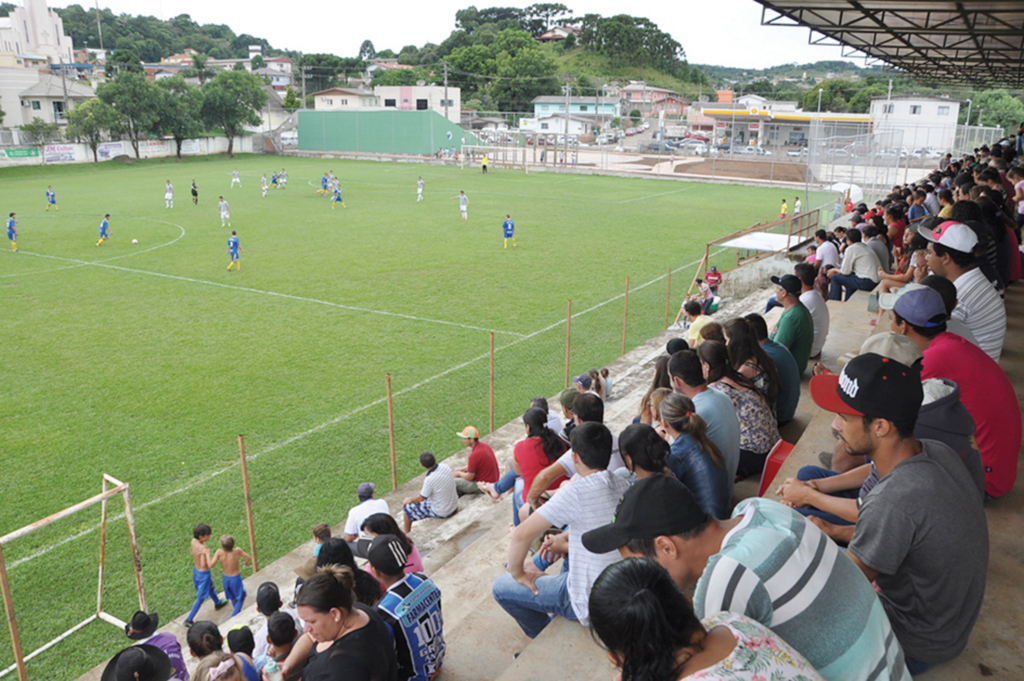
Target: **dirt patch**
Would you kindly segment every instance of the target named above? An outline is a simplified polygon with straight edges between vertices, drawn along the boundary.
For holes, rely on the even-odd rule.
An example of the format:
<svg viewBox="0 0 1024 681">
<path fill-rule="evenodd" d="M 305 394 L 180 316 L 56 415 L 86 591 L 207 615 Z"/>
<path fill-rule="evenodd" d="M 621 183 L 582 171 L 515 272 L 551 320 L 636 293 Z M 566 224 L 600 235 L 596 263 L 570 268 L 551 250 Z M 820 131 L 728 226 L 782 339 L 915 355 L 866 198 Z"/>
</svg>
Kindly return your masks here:
<svg viewBox="0 0 1024 681">
<path fill-rule="evenodd" d="M 775 181 L 801 183 L 806 179 L 806 164 L 789 162 L 773 163 L 769 161 L 705 160 L 699 163 L 692 163 L 677 167 L 674 172 L 678 173 L 708 176 L 722 176 Z"/>
<path fill-rule="evenodd" d="M 668 158 L 648 157 L 643 157 L 625 165 L 641 165 L 648 168 L 652 168 L 660 163 L 665 162 Z"/>
<path fill-rule="evenodd" d="M 122 154 L 115 157 L 111 160 L 124 164 L 131 164 L 135 162 L 135 159 L 127 155 Z"/>
</svg>

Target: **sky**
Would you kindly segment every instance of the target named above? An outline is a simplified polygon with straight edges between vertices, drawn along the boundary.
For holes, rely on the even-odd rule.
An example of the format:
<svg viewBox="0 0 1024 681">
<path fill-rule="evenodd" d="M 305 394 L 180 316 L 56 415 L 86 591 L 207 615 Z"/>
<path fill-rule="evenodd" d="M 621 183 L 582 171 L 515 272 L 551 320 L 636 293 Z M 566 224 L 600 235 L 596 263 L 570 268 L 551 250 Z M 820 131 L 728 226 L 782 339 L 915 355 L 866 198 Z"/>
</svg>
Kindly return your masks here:
<svg viewBox="0 0 1024 681">
<path fill-rule="evenodd" d="M 237 34 L 246 33 L 267 39 L 273 47 L 312 53 L 323 52 L 355 57 L 363 40 L 370 39 L 377 50 L 391 49 L 398 53 L 403 46 L 442 42 L 454 28 L 456 11 L 474 4 L 479 8 L 495 6 L 529 6 L 533 1 L 515 0 L 387 0 L 379 5 L 375 2 L 328 2 L 324 0 L 291 0 L 282 4 L 261 0 L 100 0 L 100 6 L 118 13 L 147 14 L 165 19 L 188 13 L 196 23 L 226 24 Z M 592 13 L 609 16 L 625 12 L 647 17 L 682 44 L 689 62 L 747 68 L 764 68 L 780 64 L 842 59 L 840 48 L 808 45 L 808 29 L 793 27 L 761 27 L 761 5 L 753 0 L 717 0 L 713 3 L 690 0 L 657 0 L 641 10 L 631 11 L 622 2 L 613 0 L 590 0 L 577 4 L 562 0 L 577 15 Z M 89 7 L 96 0 L 49 0 L 52 8 L 75 4 Z M 863 66 L 863 60 L 849 60 Z"/>
</svg>

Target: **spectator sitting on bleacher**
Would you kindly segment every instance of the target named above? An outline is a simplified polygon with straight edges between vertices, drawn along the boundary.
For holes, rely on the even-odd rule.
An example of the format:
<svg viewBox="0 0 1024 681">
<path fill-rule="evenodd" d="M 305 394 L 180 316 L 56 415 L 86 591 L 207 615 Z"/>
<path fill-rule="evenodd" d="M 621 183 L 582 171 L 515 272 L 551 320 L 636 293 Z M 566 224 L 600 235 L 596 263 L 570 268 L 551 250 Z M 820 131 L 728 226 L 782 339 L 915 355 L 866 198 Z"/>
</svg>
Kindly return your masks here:
<svg viewBox="0 0 1024 681">
<path fill-rule="evenodd" d="M 891 249 L 881 237 L 883 229 L 874 224 L 868 224 L 862 231 L 863 242 L 875 253 L 879 260 L 881 266 L 880 268 L 884 274 L 892 274 L 892 253 Z"/>
<path fill-rule="evenodd" d="M 688 343 L 691 348 L 699 344 L 700 333 L 703 326 L 712 320 L 710 317 L 702 313 L 702 305 L 696 301 L 689 301 L 684 304 L 683 309 L 686 315 L 688 322 L 686 337 Z"/>
<path fill-rule="evenodd" d="M 717 519 L 728 517 L 732 504 L 729 481 L 723 457 L 713 442 L 708 438 L 706 424 L 697 412 L 691 399 L 680 393 L 672 393 L 662 401 L 660 411 L 661 422 L 670 445 L 670 455 L 668 465 L 673 475 L 691 490 L 703 509 Z"/>
<path fill-rule="evenodd" d="M 740 445 L 741 437 L 739 417 L 732 401 L 726 394 L 707 385 L 700 359 L 695 350 L 684 350 L 673 354 L 670 360 L 669 369 L 673 391 L 683 394 L 690 398 L 696 407 L 696 411 L 706 423 L 708 437 L 718 448 L 724 460 L 729 488 L 729 498 L 731 498 L 736 475 L 740 460 Z"/>
<path fill-rule="evenodd" d="M 533 500 L 539 499 L 544 492 L 556 489 L 568 480 L 568 476 L 563 470 L 549 478 L 543 474 L 550 470 L 559 471 L 558 460 L 566 451 L 566 445 L 547 425 L 547 413 L 540 409 L 531 407 L 523 416 L 527 438 L 515 444 L 513 455 L 515 464 L 521 479 L 516 483 L 513 501 L 513 523 L 518 526 L 521 518 L 520 510 L 524 504 L 529 505 L 530 498 L 536 478 L 543 478 L 543 482 L 537 482 L 538 490 Z M 601 401 L 591 393 L 583 393 L 576 398 L 577 402 L 583 399 Z"/>
<path fill-rule="evenodd" d="M 945 277 L 953 282 L 957 290 L 958 303 L 953 312 L 953 317 L 966 323 L 977 340 L 980 348 L 995 361 L 999 361 L 1006 332 L 1006 317 L 1004 303 L 990 282 L 976 265 L 973 250 L 977 242 L 977 235 L 968 226 L 948 220 L 932 230 L 922 227 L 920 232 L 929 242 L 927 253 L 928 266 L 934 274 Z"/>
<path fill-rule="evenodd" d="M 829 281 L 827 275 L 828 269 L 839 268 L 841 264 L 838 241 L 830 234 L 823 229 L 816 230 L 814 238 L 817 249 L 815 255 L 814 267 L 816 272 L 815 283 L 815 288 L 826 300 L 828 297 Z"/>
<path fill-rule="evenodd" d="M 799 401 L 801 385 L 800 372 L 792 355 L 787 348 L 769 339 L 767 325 L 763 317 L 755 313 L 751 313 L 742 317 L 750 328 L 758 344 L 768 357 L 774 362 L 779 379 L 779 386 L 776 407 L 776 418 L 779 425 L 784 425 L 793 419 Z"/>
<path fill-rule="evenodd" d="M 407 573 L 408 560 L 406 543 L 395 535 L 387 534 L 375 537 L 368 551 L 369 563 L 373 575 L 384 585 L 385 591 L 376 609 L 391 630 L 394 641 L 398 666 L 397 681 L 428 681 L 436 676 L 442 667 L 446 648 L 443 636 L 443 625 L 441 607 L 441 591 L 423 572 Z"/>
<path fill-rule="evenodd" d="M 568 479 L 576 475 L 573 453 L 570 448 L 561 454 L 558 459 L 537 473 L 531 482 L 524 481 L 528 486 L 526 490 L 526 502 L 533 509 L 537 508 L 543 495 L 546 491 L 558 486 L 553 483 L 564 477 Z M 572 410 L 574 421 L 574 429 L 583 423 L 603 423 L 604 413 L 604 402 L 598 397 L 589 392 L 576 397 Z M 618 472 L 625 468 L 619 449 L 618 437 L 613 435 L 612 451 L 610 460 L 606 467 L 609 471 Z"/>
<path fill-rule="evenodd" d="M 180 643 L 174 634 L 167 632 L 156 633 L 159 626 L 159 615 L 155 613 L 147 613 L 143 611 L 136 611 L 128 624 L 124 627 L 127 637 L 135 642 L 134 646 L 152 646 L 166 654 L 172 668 L 172 674 L 167 678 L 188 681 L 189 677 L 184 660 Z M 141 660 L 135 652 L 130 655 Z M 116 669 L 117 665 L 112 659 L 111 663 Z"/>
<path fill-rule="evenodd" d="M 426 471 L 425 478 L 420 494 L 414 497 L 408 497 L 403 500 L 404 524 L 404 531 L 408 534 L 411 530 L 413 522 L 427 518 L 449 518 L 458 511 L 458 496 L 453 472 L 447 464 L 438 463 L 432 452 L 423 452 L 419 458 L 420 464 Z"/>
<path fill-rule="evenodd" d="M 671 383 L 668 371 L 668 367 L 670 358 L 670 354 L 666 355 L 660 355 L 655 362 L 655 373 L 650 387 L 641 400 L 639 410 L 639 414 L 633 419 L 633 423 L 644 423 L 652 426 L 657 420 L 657 414 L 651 411 L 651 397 L 655 391 L 661 388 L 667 388 L 671 389 Z"/>
<path fill-rule="evenodd" d="M 776 492 L 784 502 L 794 507 L 803 515 L 811 517 L 814 523 L 834 540 L 845 545 L 851 540 L 859 506 L 878 481 L 878 471 L 872 462 L 866 462 L 857 467 L 842 473 L 816 466 L 806 466 L 800 469 L 796 478 L 787 478 Z M 964 463 L 980 495 L 984 493 L 985 477 L 980 456 L 973 443 L 975 424 L 960 398 L 960 391 L 954 382 L 941 379 L 925 379 L 923 383 L 924 398 L 913 434 L 920 439 L 936 439 L 955 451 Z M 890 332 L 871 335 L 860 348 L 860 354 L 874 353 L 918 370 L 924 354 L 910 338 Z M 843 441 L 838 441 L 834 460 L 848 455 Z"/>
<path fill-rule="evenodd" d="M 493 597 L 516 621 L 529 637 L 535 638 L 550 621 L 552 613 L 585 625 L 589 624 L 588 603 L 591 587 L 604 568 L 620 559 L 613 547 L 607 551 L 591 552 L 580 543 L 583 533 L 611 521 L 617 503 L 630 484 L 625 479 L 607 470 L 612 450 L 612 433 L 601 423 L 585 422 L 577 426 L 571 436 L 574 464 L 579 478 L 541 507 L 520 525 L 513 535 L 508 558 L 509 573 L 498 577 L 493 586 Z M 572 557 L 568 570 L 556 576 L 534 571 L 524 571 L 524 565 L 530 544 L 552 526 L 567 527 L 570 553 Z"/>
<path fill-rule="evenodd" d="M 564 430 L 564 423 L 561 417 L 557 411 L 550 409 L 547 399 L 543 397 L 538 397 L 531 400 L 530 404 L 531 408 L 539 408 L 547 412 L 548 418 L 548 427 L 561 437 Z"/>
<path fill-rule="evenodd" d="M 800 281 L 801 285 L 800 302 L 807 308 L 811 315 L 814 330 L 810 358 L 815 359 L 820 356 L 829 332 L 830 316 L 825 297 L 819 294 L 814 287 L 815 274 L 813 266 L 808 263 L 798 263 L 794 268 L 794 274 Z"/>
<path fill-rule="evenodd" d="M 589 374 L 582 374 L 577 376 L 573 377 L 572 382 L 573 386 L 581 393 L 591 393 L 596 396 L 601 397 L 594 388 L 593 381 Z"/>
<path fill-rule="evenodd" d="M 265 628 L 265 638 L 266 650 L 262 659 L 258 657 L 255 662 L 258 669 L 262 669 L 268 661 L 272 659 L 278 663 L 283 663 L 287 658 L 296 640 L 301 633 L 301 628 L 297 628 L 291 617 L 283 612 L 278 612 L 270 617 Z M 290 670 L 289 675 L 284 677 L 284 681 L 298 681 L 301 677 L 301 670 Z M 257 648 L 261 642 L 257 640 Z"/>
<path fill-rule="evenodd" d="M 619 435 L 620 454 L 627 469 L 639 480 L 656 473 L 664 473 L 669 466 L 670 445 L 657 430 L 646 424 L 630 424 Z"/>
<path fill-rule="evenodd" d="M 942 298 L 946 311 L 946 330 L 963 338 L 979 348 L 978 343 L 970 329 L 962 320 L 952 317 L 952 313 L 958 304 L 956 288 L 952 282 L 944 277 L 931 274 L 921 279 L 919 283 L 938 292 Z"/>
<path fill-rule="evenodd" d="M 127 647 L 116 654 L 107 664 L 101 677 L 101 681 L 118 681 L 122 679 L 129 679 L 141 681 L 164 681 L 181 678 L 176 673 L 171 661 L 167 654 L 158 647 L 148 644 L 140 644 Z M 189 675 L 185 672 L 186 681 Z"/>
<path fill-rule="evenodd" d="M 768 402 L 774 414 L 776 413 L 780 384 L 777 369 L 773 361 L 759 345 L 749 324 L 742 318 L 737 317 L 727 321 L 723 326 L 730 363 L 737 372 L 749 379 Z"/>
<path fill-rule="evenodd" d="M 740 424 L 740 442 L 739 461 L 736 473 L 737 479 L 761 474 L 766 459 L 772 448 L 780 439 L 776 420 L 767 402 L 751 381 L 737 372 L 729 362 L 728 351 L 722 343 L 706 342 L 697 349 L 704 376 L 710 388 L 723 392 L 732 402 Z"/>
<path fill-rule="evenodd" d="M 829 298 L 835 300 L 841 300 L 845 288 L 845 300 L 849 300 L 857 290 L 870 291 L 878 284 L 878 271 L 881 267 L 881 263 L 872 249 L 861 241 L 861 234 L 859 230 L 851 229 L 846 236 L 849 244 L 844 251 L 842 265 L 838 270 L 834 269 L 830 270 L 828 274 L 830 281 L 830 291 Z"/>
<path fill-rule="evenodd" d="M 962 401 L 976 424 L 976 438 L 985 472 L 985 495 L 987 499 L 999 497 L 1011 490 L 1016 480 L 1018 460 L 1022 439 L 1022 420 L 1015 389 L 999 365 L 980 349 L 962 338 L 945 330 L 946 307 L 939 293 L 929 287 L 908 287 L 896 295 L 880 299 L 880 306 L 892 309 L 892 330 L 913 340 L 924 354 L 922 377 L 947 379 L 959 385 Z"/>
<path fill-rule="evenodd" d="M 902 653 L 876 592 L 835 544 L 799 514 L 777 502 L 756 498 L 740 502 L 729 519 L 718 520 L 705 513 L 685 485 L 667 476 L 656 474 L 630 487 L 620 502 L 611 523 L 583 535 L 583 546 L 594 552 L 618 550 L 623 557 L 650 557 L 664 567 L 682 592 L 693 587 L 693 610 L 699 619 L 725 611 L 743 615 L 764 624 L 808 659 L 828 681 L 863 681 L 870 678 L 910 681 Z"/>
<path fill-rule="evenodd" d="M 742 615 L 724 612 L 710 619 L 706 627 L 696 616 L 688 600 L 675 585 L 666 571 L 652 560 L 640 558 L 617 562 L 605 569 L 594 585 L 589 603 L 593 632 L 609 653 L 609 660 L 622 670 L 621 679 L 727 679 L 739 681 L 783 680 L 824 681 L 805 658 L 763 625 Z"/>
<path fill-rule="evenodd" d="M 802 285 L 801 280 L 794 275 L 785 275 L 781 277 L 771 276 L 771 280 L 776 286 L 776 298 L 785 310 L 770 335 L 770 339 L 786 347 L 792 354 L 800 374 L 804 371 L 811 355 L 814 341 L 814 324 L 810 311 L 801 301 Z"/>
<path fill-rule="evenodd" d="M 345 566 L 351 569 L 354 575 L 354 588 L 356 600 L 368 606 L 372 606 L 379 600 L 381 593 L 380 585 L 371 575 L 357 568 L 354 557 L 346 541 L 340 538 L 332 538 L 325 542 L 316 562 L 315 572 L 305 577 L 307 581 L 322 568 L 330 565 Z M 297 598 L 297 602 L 301 602 L 301 598 Z"/>
<path fill-rule="evenodd" d="M 871 457 L 881 478 L 862 504 L 847 554 L 862 571 L 867 583 L 874 582 L 894 630 L 907 655 L 907 664 L 913 673 L 922 673 L 932 666 L 953 659 L 964 649 L 981 607 L 985 589 L 989 550 L 989 536 L 983 502 L 966 468 L 952 449 L 935 440 L 916 440 L 913 431 L 924 396 L 919 374 L 902 364 L 872 353 L 852 358 L 840 375 L 815 376 L 809 390 L 818 406 L 837 415 L 832 425 L 847 448 Z M 956 537 L 956 552 L 950 552 L 950 537 Z"/>
<path fill-rule="evenodd" d="M 405 549 L 408 559 L 407 572 L 425 572 L 421 556 L 412 539 L 402 532 L 394 518 L 390 514 L 382 513 L 368 517 L 361 528 L 371 539 L 384 534 L 391 534 L 396 536 L 406 545 Z M 363 568 L 369 572 L 369 564 L 365 564 Z"/>
<path fill-rule="evenodd" d="M 269 646 L 267 638 L 268 634 L 269 621 L 275 613 L 280 612 L 291 618 L 297 631 L 302 631 L 303 624 L 294 611 L 288 608 L 284 608 L 277 585 L 273 582 L 268 581 L 261 584 L 257 591 L 256 599 L 258 612 L 268 620 L 254 633 L 255 647 L 253 654 L 254 660 L 267 655 Z"/>
<path fill-rule="evenodd" d="M 460 468 L 453 471 L 458 496 L 481 494 L 485 491 L 479 487 L 478 482 L 491 483 L 497 483 L 500 477 L 500 470 L 493 450 L 487 443 L 479 441 L 479 433 L 475 427 L 468 426 L 455 436 L 462 438 L 465 446 L 471 449 L 466 468 Z"/>
<path fill-rule="evenodd" d="M 360 529 L 365 519 L 371 515 L 378 513 L 391 513 L 386 500 L 374 498 L 376 484 L 368 481 L 359 485 L 357 489 L 358 504 L 349 510 L 343 535 L 354 555 L 366 559 L 365 551 L 368 547 L 369 541 L 362 533 Z M 320 550 L 318 545 L 316 552 L 317 556 Z M 327 538 L 331 537 L 328 531 Z"/>
</svg>

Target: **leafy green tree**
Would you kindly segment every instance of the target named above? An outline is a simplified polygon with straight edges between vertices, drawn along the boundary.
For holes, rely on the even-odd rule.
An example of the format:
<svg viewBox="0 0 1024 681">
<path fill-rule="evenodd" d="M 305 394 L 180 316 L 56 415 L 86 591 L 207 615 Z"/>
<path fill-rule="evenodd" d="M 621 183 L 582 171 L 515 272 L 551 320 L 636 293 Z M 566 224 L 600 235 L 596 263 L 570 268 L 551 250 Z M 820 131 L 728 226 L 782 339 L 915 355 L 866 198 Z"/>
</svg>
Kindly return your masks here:
<svg viewBox="0 0 1024 681">
<path fill-rule="evenodd" d="M 56 122 L 50 123 L 36 116 L 30 123 L 19 126 L 19 129 L 30 139 L 31 143 L 39 145 L 52 141 L 59 132 L 60 125 Z"/>
<path fill-rule="evenodd" d="M 214 70 L 207 67 L 209 57 L 204 54 L 195 54 L 192 59 L 192 67 L 181 70 L 181 75 L 188 77 L 197 77 L 201 85 L 214 76 L 216 72 Z"/>
<path fill-rule="evenodd" d="M 88 100 L 69 110 L 66 115 L 68 123 L 67 134 L 71 137 L 84 141 L 92 151 L 94 156 L 94 162 L 98 162 L 97 148 L 107 134 L 112 135 L 119 133 L 122 127 L 121 117 L 113 108 L 101 99 L 96 98 Z"/>
<path fill-rule="evenodd" d="M 203 97 L 202 114 L 209 127 L 220 127 L 229 140 L 228 153 L 229 157 L 233 157 L 233 139 L 242 132 L 244 126 L 257 126 L 261 120 L 259 112 L 266 104 L 268 97 L 262 86 L 260 79 L 246 72 L 232 71 L 220 73 L 203 87 Z"/>
<path fill-rule="evenodd" d="M 521 21 L 524 29 L 531 33 L 535 37 L 539 36 L 555 25 L 562 23 L 573 14 L 571 10 L 563 4 L 553 3 L 538 3 L 524 9 Z"/>
<path fill-rule="evenodd" d="M 200 88 L 187 83 L 182 75 L 172 77 L 160 80 L 157 84 L 163 92 L 163 102 L 157 127 L 162 134 L 172 136 L 176 144 L 176 156 L 180 160 L 183 140 L 199 137 L 206 130 L 202 115 L 203 94 Z"/>
<path fill-rule="evenodd" d="M 1024 103 L 1018 98 L 1012 96 L 1005 90 L 986 90 L 973 99 L 973 110 L 980 112 L 975 124 L 1001 127 L 1005 131 L 1015 132 L 1017 128 L 1024 119 Z"/>
<path fill-rule="evenodd" d="M 13 3 L 5 2 L 0 4 L 0 17 L 6 17 L 10 15 L 10 12 L 14 10 L 16 6 Z"/>
<path fill-rule="evenodd" d="M 302 104 L 300 99 L 295 90 L 290 86 L 286 89 L 286 93 L 282 103 L 282 107 L 291 112 L 301 108 Z"/>
<path fill-rule="evenodd" d="M 307 81 L 316 92 L 338 85 L 338 75 L 342 73 L 346 65 L 346 61 L 334 55 L 322 53 L 303 55 L 299 61 L 299 66 L 305 69 L 305 77 Z M 357 62 L 362 63 L 361 59 Z"/>
<path fill-rule="evenodd" d="M 248 70 L 243 62 L 237 62 L 233 65 L 232 70 L 235 71 L 248 72 Z"/>
<path fill-rule="evenodd" d="M 108 56 L 105 69 L 108 78 L 115 78 L 124 73 L 144 73 L 141 61 L 137 53 L 132 48 L 118 48 L 112 54 Z"/>
<path fill-rule="evenodd" d="M 6 114 L 5 113 L 1 108 L 0 110 L 0 125 L 2 125 Z"/>
<path fill-rule="evenodd" d="M 254 71 L 258 69 L 266 68 L 266 63 L 261 55 L 257 54 L 252 58 L 251 63 L 251 69 Z"/>
<path fill-rule="evenodd" d="M 398 59 L 400 64 L 409 65 L 417 65 L 420 63 L 419 50 L 415 45 L 407 45 L 399 52 Z"/>
<path fill-rule="evenodd" d="M 390 49 L 385 49 L 376 53 L 375 57 L 382 59 L 389 59 L 396 58 L 396 54 Z"/>
<path fill-rule="evenodd" d="M 642 112 L 637 109 L 633 109 L 629 112 L 629 116 L 632 120 L 633 126 L 639 125 L 642 121 Z"/>
<path fill-rule="evenodd" d="M 364 40 L 359 49 L 358 56 L 364 60 L 370 60 L 376 56 L 376 51 L 373 44 L 370 40 Z"/>
<path fill-rule="evenodd" d="M 164 101 L 163 93 L 157 85 L 146 80 L 144 73 L 124 72 L 112 81 L 100 85 L 97 92 L 98 97 L 114 108 L 122 117 L 125 131 L 128 135 L 137 158 L 139 158 L 139 139 L 157 130 L 160 117 L 160 111 Z"/>
<path fill-rule="evenodd" d="M 418 68 L 413 69 L 381 69 L 375 72 L 371 85 L 378 86 L 408 86 L 415 85 L 422 80 L 428 84 L 437 84 L 440 79 L 437 75 L 432 75 L 424 69 Z"/>
<path fill-rule="evenodd" d="M 570 50 L 575 48 L 577 42 L 576 35 L 570 32 L 561 43 L 563 50 Z"/>
</svg>

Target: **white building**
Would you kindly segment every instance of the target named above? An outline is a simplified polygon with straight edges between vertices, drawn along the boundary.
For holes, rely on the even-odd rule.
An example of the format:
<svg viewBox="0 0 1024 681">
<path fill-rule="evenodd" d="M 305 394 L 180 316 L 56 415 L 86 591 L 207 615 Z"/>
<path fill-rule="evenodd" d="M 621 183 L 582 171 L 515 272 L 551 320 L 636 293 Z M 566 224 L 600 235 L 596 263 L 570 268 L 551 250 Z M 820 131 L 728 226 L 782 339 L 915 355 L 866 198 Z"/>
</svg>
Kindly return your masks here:
<svg viewBox="0 0 1024 681">
<path fill-rule="evenodd" d="M 379 101 L 379 105 L 385 109 L 410 110 L 432 110 L 448 118 L 452 123 L 459 124 L 461 120 L 461 90 L 457 87 L 447 87 L 447 112 L 446 107 L 445 87 L 437 85 L 423 85 L 421 86 L 378 86 L 374 88 L 374 94 Z"/>
<path fill-rule="evenodd" d="M 349 88 L 339 88 L 335 87 L 313 93 L 314 109 L 318 111 L 357 110 L 374 110 L 379 109 L 378 99 L 373 92 L 366 91 Z"/>
<path fill-rule="evenodd" d="M 527 132 L 558 134 L 565 134 L 568 126 L 568 135 L 582 135 L 591 133 L 599 124 L 597 118 L 593 116 L 570 115 L 567 122 L 566 116 L 564 114 L 535 118 L 520 118 L 520 130 Z"/>
<path fill-rule="evenodd" d="M 24 6 L 16 6 L 7 17 L 0 18 L 0 51 L 11 52 L 20 55 L 38 56 L 47 58 L 50 63 L 56 64 L 60 62 L 72 63 L 72 39 L 64 33 L 62 20 L 54 11 L 49 9 L 45 0 L 24 0 Z"/>
<path fill-rule="evenodd" d="M 872 99 L 870 113 L 873 131 L 877 133 L 897 130 L 902 131 L 902 146 L 910 150 L 932 148 L 943 153 L 953 150 L 955 141 L 960 101 L 948 98 L 909 95 L 905 96 L 881 97 Z"/>
</svg>

